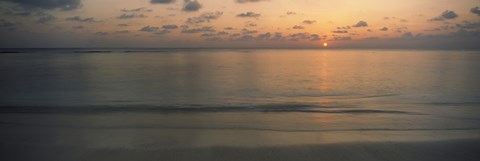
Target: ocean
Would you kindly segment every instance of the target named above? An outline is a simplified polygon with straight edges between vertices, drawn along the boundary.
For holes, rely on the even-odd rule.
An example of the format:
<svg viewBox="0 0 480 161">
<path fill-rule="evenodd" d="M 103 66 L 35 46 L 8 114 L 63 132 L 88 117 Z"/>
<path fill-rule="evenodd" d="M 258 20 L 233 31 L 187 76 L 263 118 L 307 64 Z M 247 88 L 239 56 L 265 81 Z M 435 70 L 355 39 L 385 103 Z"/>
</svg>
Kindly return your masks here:
<svg viewBox="0 0 480 161">
<path fill-rule="evenodd" d="M 208 124 L 208 128 L 236 128 L 276 130 L 281 131 L 364 130 L 461 130 L 480 129 L 480 55 L 479 51 L 435 50 L 345 50 L 309 49 L 13 49 L 0 53 L 0 113 L 27 113 L 92 114 L 130 113 L 159 114 L 178 113 L 219 115 L 227 114 L 236 120 L 210 121 L 223 124 Z M 251 116 L 273 116 L 279 118 L 258 124 Z M 181 125 L 196 127 L 198 122 L 186 122 Z"/>
</svg>

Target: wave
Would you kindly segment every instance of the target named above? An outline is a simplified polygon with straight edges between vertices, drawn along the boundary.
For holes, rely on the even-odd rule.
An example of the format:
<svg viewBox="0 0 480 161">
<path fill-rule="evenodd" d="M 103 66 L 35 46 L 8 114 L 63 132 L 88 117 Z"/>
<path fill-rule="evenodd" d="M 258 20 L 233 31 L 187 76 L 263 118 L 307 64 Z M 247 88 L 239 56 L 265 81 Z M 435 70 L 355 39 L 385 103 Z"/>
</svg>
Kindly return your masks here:
<svg viewBox="0 0 480 161">
<path fill-rule="evenodd" d="M 185 126 L 163 125 L 99 125 L 91 125 L 53 124 L 31 123 L 8 122 L 4 121 L 0 121 L 0 125 L 9 126 L 41 127 L 58 128 L 85 129 L 154 129 L 177 130 L 236 130 L 259 131 L 286 132 L 359 132 L 366 131 L 364 132 L 373 131 L 473 131 L 480 130 L 480 127 L 469 127 L 447 128 L 351 128 L 343 129 L 339 128 L 321 129 L 289 129 L 275 128 L 253 127 L 244 126 L 226 127 L 202 126 Z"/>
<path fill-rule="evenodd" d="M 90 50 L 86 51 L 73 51 L 73 53 L 111 53 L 114 51 L 106 50 Z"/>
<path fill-rule="evenodd" d="M 162 106 L 140 105 L 124 105 L 110 106 L 112 105 L 104 106 L 0 106 L 0 113 L 101 113 L 124 112 L 136 112 L 159 113 L 169 113 L 173 112 L 182 113 L 207 112 L 263 112 L 274 113 L 289 112 L 312 113 L 341 114 L 399 114 L 422 115 L 421 113 L 417 113 L 405 111 L 391 110 L 367 109 L 352 109 L 353 106 L 326 106 L 311 104 L 267 104 L 265 105 L 187 105 L 168 105 Z"/>
</svg>

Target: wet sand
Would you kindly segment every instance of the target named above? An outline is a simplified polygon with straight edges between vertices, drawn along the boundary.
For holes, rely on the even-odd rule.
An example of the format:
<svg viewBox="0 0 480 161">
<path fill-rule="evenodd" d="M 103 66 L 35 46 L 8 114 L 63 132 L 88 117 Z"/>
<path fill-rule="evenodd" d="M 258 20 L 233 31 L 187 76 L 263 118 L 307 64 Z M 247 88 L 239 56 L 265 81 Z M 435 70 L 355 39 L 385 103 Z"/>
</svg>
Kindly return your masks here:
<svg viewBox="0 0 480 161">
<path fill-rule="evenodd" d="M 2 154 L 2 160 L 17 161 L 35 160 L 40 161 L 90 160 L 99 161 L 111 160 L 120 161 L 126 160 L 147 161 L 154 160 L 197 161 L 218 161 L 222 160 L 235 161 L 303 160 L 356 161 L 360 160 L 371 161 L 448 161 L 452 160 L 475 161 L 480 158 L 480 130 L 475 128 L 465 129 L 358 129 L 317 129 L 310 127 L 300 128 L 305 122 L 292 118 L 305 118 L 304 114 L 232 113 L 192 113 L 146 114 L 129 112 L 110 114 L 46 114 L 2 113 L 0 119 L 0 150 Z M 280 119 L 289 120 L 290 124 L 284 124 Z M 295 131 L 294 126 L 298 125 Z"/>
</svg>

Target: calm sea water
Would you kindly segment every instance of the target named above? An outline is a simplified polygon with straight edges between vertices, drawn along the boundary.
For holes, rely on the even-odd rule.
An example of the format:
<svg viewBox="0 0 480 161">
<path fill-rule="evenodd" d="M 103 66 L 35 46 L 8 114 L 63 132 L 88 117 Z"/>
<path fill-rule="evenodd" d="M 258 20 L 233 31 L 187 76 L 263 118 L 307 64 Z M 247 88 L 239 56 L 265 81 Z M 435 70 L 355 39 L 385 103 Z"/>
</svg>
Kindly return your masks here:
<svg viewBox="0 0 480 161">
<path fill-rule="evenodd" d="M 114 50 L 61 49 L 57 50 L 22 50 L 18 53 L 0 53 L 0 112 L 7 115 L 11 113 L 52 113 L 69 114 L 97 112 L 109 114 L 113 112 L 143 114 L 123 116 L 121 121 L 116 115 L 103 115 L 99 118 L 89 118 L 69 123 L 83 123 L 77 126 L 85 127 L 87 122 L 93 126 L 111 126 L 142 127 L 147 125 L 156 127 L 237 128 L 276 130 L 386 130 L 475 130 L 480 128 L 480 51 L 374 50 L 242 50 L 146 49 L 118 49 Z M 55 125 L 62 120 L 77 119 L 77 115 L 55 116 L 34 115 L 46 121 L 49 126 Z M 172 112 L 180 115 L 168 115 Z"/>
<path fill-rule="evenodd" d="M 72 50 L 24 50 L 20 53 L 0 53 L 0 105 L 6 107 L 95 107 L 99 106 L 118 107 L 142 107 L 171 109 L 175 108 L 219 110 L 302 111 L 316 110 L 319 106 L 323 108 L 358 107 L 372 109 L 379 108 L 386 111 L 394 112 L 396 106 L 433 105 L 447 105 L 476 106 L 480 105 L 480 53 L 476 51 L 427 51 L 405 50 L 233 50 L 156 49 Z"/>
</svg>

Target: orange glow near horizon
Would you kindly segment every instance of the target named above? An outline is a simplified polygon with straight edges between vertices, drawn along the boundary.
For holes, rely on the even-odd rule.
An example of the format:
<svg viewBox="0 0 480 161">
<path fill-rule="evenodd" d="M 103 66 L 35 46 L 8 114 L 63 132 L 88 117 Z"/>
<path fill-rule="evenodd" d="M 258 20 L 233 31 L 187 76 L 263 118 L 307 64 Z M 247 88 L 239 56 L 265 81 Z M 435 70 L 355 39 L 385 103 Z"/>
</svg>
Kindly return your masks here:
<svg viewBox="0 0 480 161">
<path fill-rule="evenodd" d="M 323 43 L 324 48 L 325 47 L 328 47 L 328 43 L 324 42 L 326 43 Z"/>
</svg>

